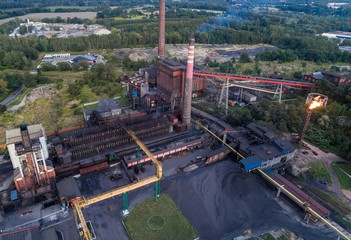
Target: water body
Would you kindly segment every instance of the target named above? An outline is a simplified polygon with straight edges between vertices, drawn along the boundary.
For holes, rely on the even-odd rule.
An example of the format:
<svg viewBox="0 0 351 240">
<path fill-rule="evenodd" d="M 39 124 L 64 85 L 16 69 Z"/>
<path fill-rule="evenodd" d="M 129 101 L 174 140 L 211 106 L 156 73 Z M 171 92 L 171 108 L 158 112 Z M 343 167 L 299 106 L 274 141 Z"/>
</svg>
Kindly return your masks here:
<svg viewBox="0 0 351 240">
<path fill-rule="evenodd" d="M 251 229 L 254 235 L 258 235 L 267 231 L 284 228 L 293 232 L 306 240 L 337 239 L 337 234 L 322 224 L 315 225 L 303 223 L 303 212 L 282 196 L 277 199 L 275 197 L 276 191 L 268 187 L 263 179 L 259 175 L 241 173 L 238 164 L 230 161 L 223 161 L 216 164 L 206 167 L 201 168 L 190 173 L 166 179 L 161 182 L 161 192 L 171 195 L 173 199 L 194 227 L 199 231 L 201 238 L 210 240 L 217 239 L 231 239 L 241 235 L 244 230 Z"/>
</svg>

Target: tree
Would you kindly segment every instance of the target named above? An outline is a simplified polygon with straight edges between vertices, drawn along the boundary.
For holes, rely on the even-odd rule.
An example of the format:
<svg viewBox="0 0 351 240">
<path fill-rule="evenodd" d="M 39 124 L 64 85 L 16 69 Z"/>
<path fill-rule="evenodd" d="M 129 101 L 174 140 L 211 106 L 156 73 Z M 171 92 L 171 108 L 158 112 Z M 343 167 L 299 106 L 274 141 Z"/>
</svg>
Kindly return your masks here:
<svg viewBox="0 0 351 240">
<path fill-rule="evenodd" d="M 301 72 L 300 71 L 296 71 L 293 73 L 293 77 L 296 79 L 302 80 L 303 76 Z"/>
<path fill-rule="evenodd" d="M 239 62 L 242 63 L 247 63 L 251 62 L 250 58 L 248 54 L 249 53 L 244 52 L 240 54 Z"/>
<path fill-rule="evenodd" d="M 71 64 L 70 64 L 67 62 L 59 62 L 58 61 L 57 66 L 60 71 L 68 71 L 72 70 L 72 68 Z"/>
<path fill-rule="evenodd" d="M 4 105 L 0 104 L 0 114 L 6 111 L 7 109 L 8 108 Z"/>
<path fill-rule="evenodd" d="M 6 81 L 2 79 L 0 79 L 0 94 L 5 95 L 7 95 L 9 92 L 8 86 Z"/>
<path fill-rule="evenodd" d="M 205 63 L 208 68 L 208 65 L 211 61 L 212 60 L 208 57 L 205 58 Z"/>
<path fill-rule="evenodd" d="M 13 51 L 5 53 L 4 57 L 2 61 L 2 64 L 10 68 L 17 69 L 24 69 L 25 66 L 29 65 L 29 62 L 27 58 L 24 54 L 23 52 L 16 51 Z"/>
<path fill-rule="evenodd" d="M 28 28 L 28 32 L 31 33 L 32 33 L 33 29 L 34 29 L 33 25 L 29 25 Z"/>
<path fill-rule="evenodd" d="M 21 35 L 25 35 L 27 32 L 27 27 L 23 25 L 22 24 L 19 28 L 19 34 Z"/>
<path fill-rule="evenodd" d="M 80 93 L 80 90 L 83 85 L 83 83 L 79 81 L 75 81 L 75 82 L 69 85 L 68 88 L 68 92 L 71 96 L 76 98 Z"/>
<path fill-rule="evenodd" d="M 97 97 L 96 96 L 87 85 L 84 85 L 80 91 L 79 98 L 80 98 L 82 102 L 87 102 L 96 100 Z"/>
<path fill-rule="evenodd" d="M 40 69 L 43 71 L 55 71 L 57 70 L 57 66 L 54 65 L 50 63 L 43 63 L 41 64 L 40 65 Z"/>
</svg>

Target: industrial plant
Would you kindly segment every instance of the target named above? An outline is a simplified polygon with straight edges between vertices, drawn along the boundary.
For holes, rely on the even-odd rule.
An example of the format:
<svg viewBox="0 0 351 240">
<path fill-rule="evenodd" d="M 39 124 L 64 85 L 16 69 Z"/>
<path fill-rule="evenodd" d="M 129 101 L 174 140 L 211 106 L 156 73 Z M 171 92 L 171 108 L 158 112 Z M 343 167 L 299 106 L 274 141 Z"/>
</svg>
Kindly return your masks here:
<svg viewBox="0 0 351 240">
<path fill-rule="evenodd" d="M 95 107 L 84 110 L 85 125 L 76 126 L 59 130 L 48 137 L 40 124 L 31 125 L 25 124 L 6 132 L 6 142 L 13 169 L 13 182 L 2 197 L 1 202 L 3 219 L 14 210 L 23 214 L 22 209 L 39 204 L 44 210 L 58 206 L 57 214 L 65 214 L 73 208 L 77 231 L 82 239 L 94 239 L 93 222 L 88 222 L 83 212 L 86 207 L 123 194 L 123 214 L 129 214 L 127 194 L 131 191 L 155 182 L 155 199 L 161 193 L 160 182 L 163 176 L 185 172 L 229 158 L 239 164 L 242 174 L 246 176 L 254 172 L 259 174 L 278 191 L 278 196 L 281 192 L 299 206 L 304 213 L 306 221 L 323 221 L 340 235 L 345 236 L 325 219 L 331 212 L 308 196 L 303 191 L 275 171 L 284 171 L 294 159 L 296 151 L 295 145 L 287 140 L 281 138 L 265 127 L 252 122 L 246 126 L 232 126 L 204 112 L 192 107 L 193 98 L 209 96 L 216 90 L 220 97 L 215 100 L 217 105 L 222 105 L 227 109 L 236 102 L 246 104 L 251 103 L 264 96 L 275 96 L 279 103 L 286 87 L 309 90 L 314 88 L 315 83 L 311 81 L 297 81 L 209 72 L 195 64 L 196 39 L 190 38 L 188 48 L 188 57 L 186 61 L 175 61 L 166 57 L 165 40 L 165 0 L 160 0 L 158 60 L 154 67 L 140 69 L 138 74 L 129 77 L 127 85 L 127 94 L 131 108 L 126 111 L 113 99 L 102 99 L 97 102 Z M 87 175 L 99 173 L 107 178 L 99 183 L 105 190 L 98 192 L 84 180 Z M 11 229 L 10 223 L 4 222 L 2 226 L 4 233 L 19 232 L 34 226 L 21 223 L 20 229 Z M 305 105 L 309 106 L 315 101 L 320 101 L 324 96 L 313 95 Z M 181 161 L 181 156 L 191 156 L 191 161 Z M 301 132 L 301 140 L 307 127 L 307 121 Z M 55 57 L 48 55 L 48 60 Z M 172 168 L 167 165 L 172 162 Z M 327 104 L 324 99 L 322 105 Z"/>
</svg>

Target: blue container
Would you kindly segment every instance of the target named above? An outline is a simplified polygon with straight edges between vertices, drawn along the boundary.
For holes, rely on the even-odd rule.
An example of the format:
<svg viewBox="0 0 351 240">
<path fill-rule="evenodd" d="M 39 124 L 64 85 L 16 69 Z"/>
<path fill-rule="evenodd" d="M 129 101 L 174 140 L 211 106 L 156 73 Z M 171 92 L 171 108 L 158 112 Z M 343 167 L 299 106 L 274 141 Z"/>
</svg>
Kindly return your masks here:
<svg viewBox="0 0 351 240">
<path fill-rule="evenodd" d="M 137 97 L 137 90 L 132 90 L 132 95 L 133 97 Z"/>
<path fill-rule="evenodd" d="M 10 192 L 10 197 L 11 201 L 17 200 L 18 198 L 18 194 L 17 190 L 14 190 Z"/>
</svg>

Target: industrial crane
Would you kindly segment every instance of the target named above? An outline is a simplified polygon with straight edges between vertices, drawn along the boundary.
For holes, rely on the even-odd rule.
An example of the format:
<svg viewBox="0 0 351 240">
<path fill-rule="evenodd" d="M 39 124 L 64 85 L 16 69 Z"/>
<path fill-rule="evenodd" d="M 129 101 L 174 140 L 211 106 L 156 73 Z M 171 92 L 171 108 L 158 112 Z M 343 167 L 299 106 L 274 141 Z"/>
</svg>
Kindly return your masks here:
<svg viewBox="0 0 351 240">
<path fill-rule="evenodd" d="M 156 175 L 128 185 L 112 190 L 97 195 L 92 197 L 86 198 L 82 197 L 74 202 L 73 205 L 74 215 L 78 226 L 81 226 L 82 230 L 80 233 L 81 237 L 85 240 L 91 240 L 92 238 L 91 234 L 87 226 L 85 218 L 82 212 L 82 208 L 90 205 L 110 198 L 133 190 L 149 184 L 154 182 L 158 183 L 158 182 L 162 177 L 162 165 L 154 156 L 151 152 L 138 138 L 132 130 L 126 128 L 124 124 L 120 122 L 123 128 L 135 142 L 146 154 L 150 158 L 154 164 L 156 168 Z"/>
<path fill-rule="evenodd" d="M 308 202 L 303 202 L 290 192 L 282 185 L 278 183 L 263 171 L 259 168 L 257 168 L 257 171 L 267 180 L 287 195 L 293 199 L 299 204 L 303 206 L 304 206 L 305 211 L 311 213 L 323 222 L 330 228 L 346 240 L 350 240 L 350 238 L 348 237 L 342 232 L 333 225 L 330 222 L 320 215 L 310 207 Z M 200 122 L 200 120 L 196 120 L 197 126 L 201 127 L 209 133 L 214 137 L 220 141 L 241 158 L 244 159 L 245 157 L 238 152 L 225 142 L 219 137 Z"/>
</svg>

